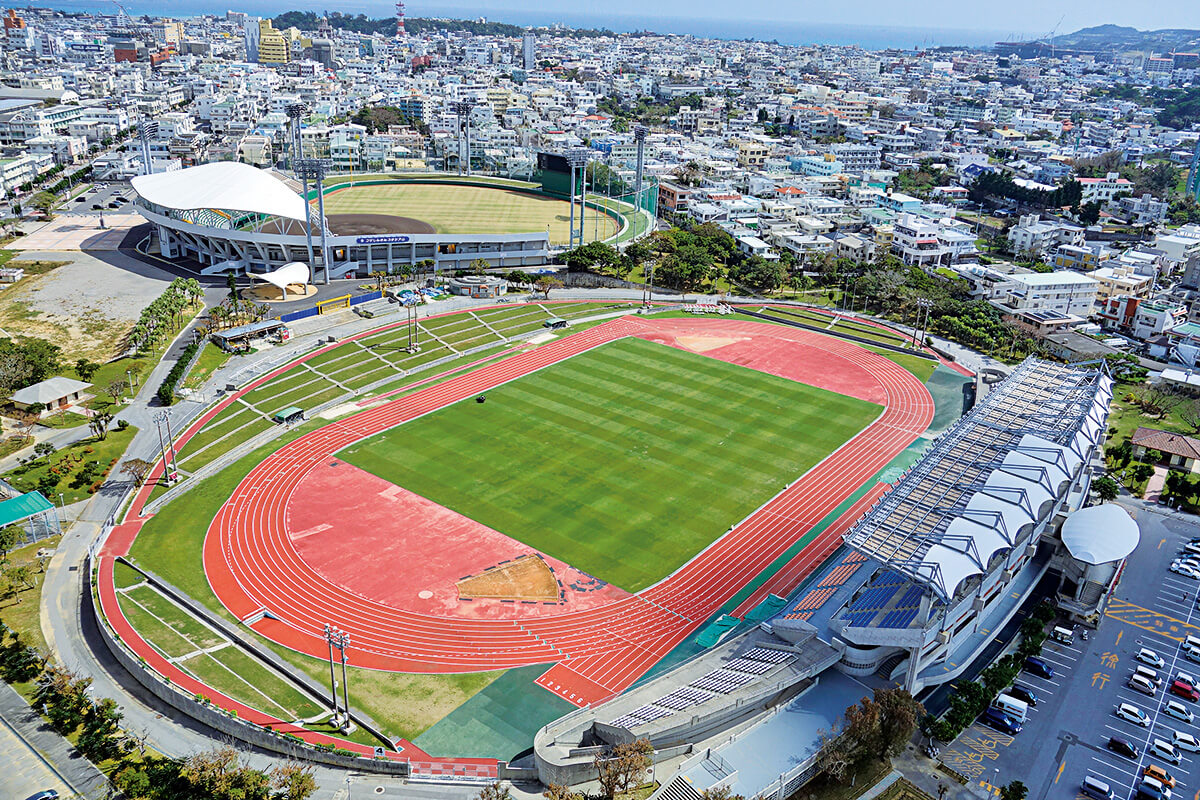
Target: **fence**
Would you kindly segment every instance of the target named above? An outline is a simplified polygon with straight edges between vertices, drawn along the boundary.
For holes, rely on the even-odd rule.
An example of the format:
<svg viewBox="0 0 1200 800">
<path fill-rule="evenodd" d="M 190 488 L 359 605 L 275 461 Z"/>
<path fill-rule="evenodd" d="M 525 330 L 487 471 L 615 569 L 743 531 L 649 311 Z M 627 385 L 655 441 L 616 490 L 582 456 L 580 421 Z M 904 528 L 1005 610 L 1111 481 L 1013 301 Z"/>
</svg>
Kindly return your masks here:
<svg viewBox="0 0 1200 800">
<path fill-rule="evenodd" d="M 285 314 L 279 316 L 280 321 L 286 323 L 319 315 L 338 308 L 348 308 L 355 305 L 383 298 L 383 291 L 373 291 L 364 294 L 356 295 L 346 295 L 317 302 L 313 307 Z"/>
</svg>

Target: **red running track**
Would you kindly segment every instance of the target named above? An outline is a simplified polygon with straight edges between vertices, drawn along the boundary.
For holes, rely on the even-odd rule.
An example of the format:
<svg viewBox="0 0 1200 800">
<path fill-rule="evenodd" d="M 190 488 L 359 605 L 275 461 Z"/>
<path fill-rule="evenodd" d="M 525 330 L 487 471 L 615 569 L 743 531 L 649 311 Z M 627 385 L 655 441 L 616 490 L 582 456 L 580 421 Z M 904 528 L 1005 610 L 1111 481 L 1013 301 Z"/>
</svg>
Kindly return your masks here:
<svg viewBox="0 0 1200 800">
<path fill-rule="evenodd" d="M 322 658 L 326 650 L 321 631 L 327 621 L 350 632 L 355 666 L 411 672 L 460 672 L 554 663 L 537 682 L 579 705 L 597 702 L 624 689 L 703 623 L 730 598 L 925 430 L 932 418 L 933 405 L 927 390 L 913 375 L 885 357 L 851 343 L 803 330 L 740 320 L 653 320 L 625 317 L 511 357 L 314 431 L 278 450 L 250 473 L 214 519 L 204 546 L 204 565 L 215 594 L 242 620 L 264 609 L 272 615 L 252 627 L 288 647 Z M 873 423 L 666 579 L 642 592 L 601 607 L 537 619 L 496 620 L 433 616 L 395 607 L 355 595 L 321 577 L 292 547 L 284 515 L 288 499 L 306 472 L 354 442 L 618 338 L 687 329 L 702 333 L 717 328 L 755 337 L 771 337 L 803 345 L 811 354 L 812 369 L 835 371 L 847 360 L 867 369 L 887 394 L 886 410 Z"/>
</svg>

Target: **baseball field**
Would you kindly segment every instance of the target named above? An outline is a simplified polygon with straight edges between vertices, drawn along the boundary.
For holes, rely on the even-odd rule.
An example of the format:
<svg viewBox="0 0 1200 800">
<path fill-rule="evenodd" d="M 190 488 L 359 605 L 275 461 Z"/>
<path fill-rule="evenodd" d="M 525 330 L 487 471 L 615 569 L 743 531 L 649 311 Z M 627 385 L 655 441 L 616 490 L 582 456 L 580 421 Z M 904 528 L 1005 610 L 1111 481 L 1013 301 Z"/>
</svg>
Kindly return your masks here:
<svg viewBox="0 0 1200 800">
<path fill-rule="evenodd" d="M 324 199 L 326 214 L 383 214 L 409 218 L 430 223 L 439 234 L 482 234 L 527 233 L 548 230 L 552 243 L 568 242 L 571 208 L 566 201 L 492 187 L 430 184 L 395 184 L 348 186 L 327 192 Z M 618 233 L 618 223 L 610 217 L 588 208 L 585 223 L 585 241 L 608 238 Z"/>
</svg>

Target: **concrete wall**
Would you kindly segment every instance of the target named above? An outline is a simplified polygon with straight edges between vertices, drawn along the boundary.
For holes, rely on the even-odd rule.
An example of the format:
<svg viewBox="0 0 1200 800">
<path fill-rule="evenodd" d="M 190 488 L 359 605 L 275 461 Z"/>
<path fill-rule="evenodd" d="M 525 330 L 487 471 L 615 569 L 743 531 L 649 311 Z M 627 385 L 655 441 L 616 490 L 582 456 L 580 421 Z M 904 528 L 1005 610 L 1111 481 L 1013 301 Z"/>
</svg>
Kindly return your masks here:
<svg viewBox="0 0 1200 800">
<path fill-rule="evenodd" d="M 93 587 L 93 562 L 89 557 L 85 579 L 87 590 L 84 595 L 84 604 L 89 606 L 101 636 L 110 652 L 138 683 L 161 701 L 201 723 L 219 732 L 251 745 L 292 758 L 320 763 L 336 767 L 374 773 L 408 776 L 410 766 L 405 762 L 373 759 L 327 752 L 285 735 L 239 719 L 212 705 L 200 702 L 144 665 L 112 632 L 94 600 Z M 90 613 L 85 606 L 84 613 Z"/>
</svg>

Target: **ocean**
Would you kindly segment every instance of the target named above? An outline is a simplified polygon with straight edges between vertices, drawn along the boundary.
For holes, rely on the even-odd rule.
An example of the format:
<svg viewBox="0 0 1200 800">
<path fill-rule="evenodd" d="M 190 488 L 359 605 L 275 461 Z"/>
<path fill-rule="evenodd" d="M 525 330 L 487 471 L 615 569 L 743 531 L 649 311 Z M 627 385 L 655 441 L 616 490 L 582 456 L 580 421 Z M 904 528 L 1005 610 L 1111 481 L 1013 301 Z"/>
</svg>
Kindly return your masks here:
<svg viewBox="0 0 1200 800">
<path fill-rule="evenodd" d="M 580 28 L 607 28 L 620 32 L 643 30 L 734 40 L 753 39 L 795 45 L 810 44 L 857 45 L 870 50 L 893 48 L 909 49 L 942 46 L 986 47 L 1003 40 L 1030 37 L 1020 30 L 945 29 L 871 25 L 814 23 L 768 20 L 641 16 L 562 10 L 544 11 L 500 8 L 494 5 L 483 6 L 407 3 L 409 17 L 479 18 L 525 26 L 547 26 L 557 24 Z M 349 14 L 363 13 L 375 19 L 393 14 L 393 4 L 382 0 L 216 0 L 121 0 L 121 4 L 131 15 L 169 15 L 179 17 L 224 13 L 230 9 L 266 17 L 290 10 L 335 10 Z M 112 0 L 27 0 L 23 5 L 69 11 L 112 14 L 117 10 Z"/>
<path fill-rule="evenodd" d="M 408 2 L 409 17 L 448 17 L 466 19 L 483 18 L 518 25 L 567 25 L 573 28 L 606 28 L 616 31 L 652 30 L 661 34 L 678 34 L 736 40 L 778 41 L 783 44 L 853 44 L 871 50 L 894 48 L 908 49 L 947 46 L 987 47 L 993 43 L 1029 36 L 1021 31 L 908 28 L 897 26 L 782 22 L 758 19 L 715 19 L 604 14 L 584 11 L 533 11 L 487 6 L 428 5 L 421 2 Z M 198 14 L 222 14 L 230 9 L 268 17 L 289 10 L 324 12 L 331 9 L 352 14 L 363 13 L 372 18 L 391 16 L 392 4 L 383 0 L 191 0 L 120 0 L 126 11 L 135 15 L 192 17 Z M 26 5 L 70 11 L 111 14 L 117 10 L 112 0 L 26 0 Z"/>
</svg>

